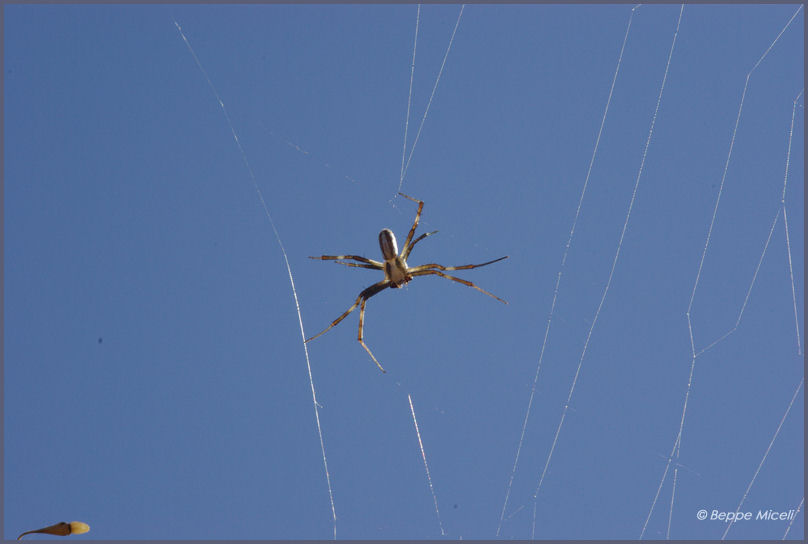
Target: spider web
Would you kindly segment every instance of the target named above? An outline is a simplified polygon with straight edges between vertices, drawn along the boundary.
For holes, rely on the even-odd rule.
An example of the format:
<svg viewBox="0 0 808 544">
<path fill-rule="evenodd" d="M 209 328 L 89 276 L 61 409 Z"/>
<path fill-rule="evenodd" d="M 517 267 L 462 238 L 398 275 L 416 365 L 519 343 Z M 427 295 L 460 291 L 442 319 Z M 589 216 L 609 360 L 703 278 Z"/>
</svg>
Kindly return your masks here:
<svg viewBox="0 0 808 544">
<path fill-rule="evenodd" d="M 635 28 L 643 23 L 636 20 L 638 12 L 651 12 L 656 7 L 624 7 L 624 11 L 628 11 L 627 21 L 624 23 L 624 31 L 614 39 L 614 47 L 619 48 L 616 66 L 608 79 L 602 79 L 602 86 L 607 89 L 604 108 L 598 117 L 599 121 L 590 115 L 578 127 L 583 142 L 583 134 L 596 134 L 594 148 L 588 158 L 588 167 L 583 178 L 583 188 L 574 200 L 578 207 L 574 208 L 572 225 L 565 243 L 556 243 L 555 253 L 562 252 L 558 271 L 550 283 L 541 283 L 535 292 L 544 289 L 545 308 L 550 308 L 542 333 L 533 336 L 534 332 L 525 324 L 509 322 L 510 327 L 519 326 L 518 342 L 530 344 L 532 340 L 539 340 L 538 365 L 526 375 L 516 378 L 521 383 L 529 383 L 527 408 L 522 408 L 523 416 L 519 418 L 521 430 L 517 433 L 515 460 L 510 464 L 509 470 L 505 466 L 489 467 L 491 474 L 501 473 L 505 481 L 504 502 L 495 514 L 487 514 L 490 519 L 496 519 L 496 536 L 538 537 L 539 538 L 577 537 L 576 527 L 567 526 L 568 533 L 551 533 L 546 528 L 548 502 L 558 498 L 558 479 L 569 479 L 569 472 L 574 466 L 569 466 L 574 458 L 568 446 L 565 447 L 566 434 L 565 427 L 574 425 L 578 427 L 573 431 L 576 440 L 580 440 L 581 425 L 587 426 L 587 416 L 583 413 L 576 413 L 576 401 L 592 394 L 592 387 L 576 392 L 576 386 L 580 378 L 586 384 L 586 374 L 590 372 L 590 366 L 604 365 L 604 352 L 590 349 L 591 342 L 594 349 L 602 339 L 597 335 L 605 323 L 612 323 L 607 334 L 613 334 L 612 327 L 619 315 L 608 311 L 610 304 L 621 301 L 621 297 L 632 300 L 633 296 L 623 283 L 619 283 L 626 266 L 620 252 L 641 252 L 639 247 L 623 248 L 628 234 L 629 240 L 632 234 L 634 206 L 642 209 L 644 184 L 649 183 L 646 178 L 661 175 L 659 167 L 653 164 L 658 159 L 655 154 L 664 154 L 663 151 L 671 149 L 671 140 L 665 140 L 664 126 L 671 123 L 670 114 L 665 114 L 670 100 L 681 101 L 682 90 L 676 87 L 677 77 L 681 78 L 681 62 L 677 56 L 678 51 L 675 46 L 681 26 L 683 31 L 687 30 L 687 25 L 698 21 L 699 8 L 679 8 L 678 12 L 664 11 L 671 29 L 666 38 L 667 53 L 649 65 L 656 66 L 656 71 L 648 72 L 648 94 L 642 101 L 637 98 L 641 92 L 639 89 L 620 88 L 621 68 L 624 63 L 637 62 L 638 48 L 642 47 L 632 43 L 632 24 Z M 798 112 L 803 111 L 800 101 L 804 92 L 794 89 L 795 96 L 789 106 L 790 119 L 781 116 L 783 154 L 786 163 L 779 206 L 762 231 L 758 227 L 750 230 L 759 236 L 754 243 L 745 241 L 739 245 L 745 268 L 734 273 L 735 276 L 743 275 L 751 264 L 751 280 L 746 280 L 740 298 L 742 304 L 733 325 L 728 330 L 715 334 L 713 327 L 698 322 L 698 312 L 705 309 L 699 306 L 702 291 L 709 293 L 711 289 L 723 292 L 716 282 L 731 273 L 720 267 L 720 271 L 711 271 L 712 258 L 729 263 L 734 258 L 722 253 L 713 258 L 713 250 L 719 245 L 719 241 L 742 240 L 742 234 L 735 235 L 724 230 L 722 233 L 717 230 L 722 226 L 723 208 L 719 207 L 723 195 L 732 192 L 733 176 L 740 176 L 739 170 L 734 170 L 738 153 L 733 156 L 736 138 L 748 137 L 742 122 L 745 102 L 749 88 L 750 97 L 755 85 L 764 85 L 776 75 L 757 75 L 756 70 L 764 71 L 766 55 L 778 53 L 777 41 L 791 29 L 791 25 L 801 10 L 798 8 L 747 73 L 745 83 L 743 84 L 737 114 L 732 127 L 728 153 L 725 159 L 716 191 L 713 195 L 699 194 L 699 205 L 709 201 L 709 195 L 714 197 L 714 204 L 709 215 L 694 213 L 687 221 L 690 226 L 700 225 L 709 220 L 706 240 L 702 242 L 700 260 L 688 302 L 684 305 L 685 315 L 684 337 L 673 328 L 666 329 L 661 319 L 657 323 L 674 336 L 685 338 L 690 349 L 689 372 L 682 375 L 681 372 L 671 373 L 678 380 L 663 397 L 674 398 L 674 390 L 685 397 L 678 417 L 678 431 L 671 451 L 661 455 L 658 451 L 643 451 L 647 465 L 660 464 L 660 457 L 662 458 L 663 477 L 658 481 L 645 481 L 651 505 L 646 517 L 644 512 L 626 513 L 626 517 L 636 522 L 642 538 L 648 536 L 647 530 L 652 529 L 668 538 L 686 537 L 684 531 L 696 531 L 703 538 L 716 537 L 716 523 L 701 522 L 701 525 L 691 525 L 696 510 L 690 511 L 691 505 L 695 504 L 692 495 L 684 493 L 688 486 L 704 487 L 697 481 L 716 476 L 715 464 L 710 472 L 699 466 L 699 457 L 683 453 L 681 446 L 685 445 L 684 452 L 696 451 L 705 444 L 695 439 L 690 442 L 686 433 L 691 428 L 688 418 L 685 418 L 700 408 L 688 407 L 694 390 L 695 361 L 708 358 L 732 342 L 746 322 L 745 312 L 752 313 L 762 311 L 754 306 L 757 284 L 765 277 L 777 276 L 778 272 L 786 271 L 787 282 L 784 285 L 790 300 L 790 310 L 793 314 L 793 331 L 796 332 L 795 352 L 801 357 L 800 317 L 798 308 L 800 286 L 795 280 L 792 241 L 795 239 L 794 230 L 790 230 L 788 221 L 790 211 L 793 225 L 793 217 L 798 216 L 797 224 L 800 224 L 803 212 L 799 202 L 790 203 L 788 189 L 789 172 L 792 171 L 792 183 L 795 178 L 793 173 L 801 170 L 793 170 L 792 140 L 796 123 L 799 132 Z M 428 494 L 424 493 L 424 499 L 434 517 L 434 526 L 440 535 L 467 536 L 466 530 L 444 512 L 442 519 L 439 503 L 453 503 L 466 489 L 453 489 L 444 483 L 448 480 L 444 476 L 447 469 L 446 458 L 451 455 L 445 452 L 454 450 L 441 437 L 445 425 L 434 410 L 424 419 L 422 414 L 419 426 L 412 394 L 417 391 L 430 399 L 433 406 L 441 406 L 441 403 L 434 400 L 440 397 L 440 387 L 435 385 L 434 391 L 418 384 L 416 378 L 423 380 L 425 375 L 417 372 L 396 377 L 395 387 L 405 392 L 389 402 L 394 405 L 393 411 L 403 412 L 406 417 L 411 417 L 409 436 L 396 440 L 403 444 L 409 443 L 416 451 L 422 464 L 422 492 L 428 487 Z M 418 159 L 419 155 L 415 155 L 416 144 L 421 143 L 420 151 L 427 153 L 437 146 L 436 140 L 422 140 L 428 114 L 451 108 L 451 97 L 448 102 L 441 102 L 441 94 L 436 91 L 445 71 L 452 71 L 455 53 L 449 54 L 456 39 L 471 38 L 464 36 L 464 26 L 460 24 L 466 6 L 461 7 L 455 21 L 448 18 L 449 24 L 444 26 L 444 36 L 449 36 L 448 46 L 442 55 L 433 55 L 431 67 L 437 67 L 437 75 L 431 85 L 424 86 L 422 79 L 420 87 L 416 78 L 422 68 L 420 59 L 419 32 L 428 19 L 428 10 L 423 10 L 420 5 L 414 8 L 415 29 L 412 35 L 411 62 L 408 65 L 407 75 L 409 76 L 408 98 L 406 102 L 406 115 L 403 123 L 404 145 L 402 151 L 398 178 L 392 182 L 386 181 L 383 185 L 389 189 L 397 185 L 397 190 L 415 191 L 404 184 L 412 164 L 415 169 L 417 162 L 412 162 L 414 157 Z M 613 97 L 625 97 L 628 93 L 638 104 L 644 104 L 646 136 L 631 141 L 626 135 L 625 142 L 632 141 L 634 155 L 632 183 L 624 187 L 620 197 L 609 197 L 599 201 L 605 193 L 596 191 L 590 198 L 587 198 L 587 188 L 591 182 L 603 185 L 603 174 L 599 172 L 601 157 L 605 156 L 605 164 L 610 164 L 609 153 L 617 153 L 612 145 L 608 145 L 610 134 L 608 128 L 613 123 L 621 123 L 621 115 L 627 115 L 625 99 L 618 105 L 618 109 L 610 111 Z M 801 378 L 795 391 L 792 383 L 789 385 L 791 392 L 768 399 L 765 410 L 777 408 L 781 417 L 767 420 L 771 441 L 745 444 L 749 449 L 759 450 L 759 464 L 746 467 L 751 480 L 742 484 L 742 471 L 731 473 L 739 496 L 743 496 L 738 504 L 715 504 L 714 507 L 725 511 L 741 510 L 762 470 L 765 475 L 766 459 L 777 446 L 777 438 L 789 420 L 793 405 L 801 395 L 803 382 Z M 587 305 L 579 303 L 568 305 L 570 294 L 589 271 L 575 251 L 592 251 L 592 246 L 608 255 L 610 266 L 591 267 L 590 282 L 601 282 L 600 297 L 580 297 L 590 302 L 595 301 L 594 315 L 579 310 Z M 237 136 L 232 122 L 210 79 L 207 79 L 225 116 L 264 211 L 270 222 L 284 258 L 298 314 L 301 333 L 303 335 L 303 319 L 288 256 L 262 194 L 255 174 L 247 161 L 246 153 Z M 333 535 L 336 539 L 337 511 L 340 511 L 339 483 L 336 494 L 332 490 L 331 475 L 329 473 L 323 431 L 321 427 L 318 398 L 315 394 L 314 379 L 308 352 L 303 344 L 319 436 L 333 527 Z M 614 202 L 614 209 L 624 208 L 627 206 L 621 198 L 629 197 L 628 210 L 622 217 L 622 229 L 617 229 L 617 246 L 615 250 L 613 238 L 592 236 L 591 229 L 601 227 L 606 221 L 602 212 L 611 208 Z M 441 202 L 433 202 L 421 194 L 414 195 L 427 201 L 421 227 L 431 229 L 441 217 Z M 372 346 L 386 344 L 379 325 L 372 323 L 377 314 L 373 305 L 369 304 L 368 324 L 365 338 Z M 281 137 L 294 151 L 314 161 L 309 161 L 312 167 L 334 169 L 331 163 L 316 158 L 318 156 L 284 136 Z M 355 280 L 346 281 L 333 288 L 335 294 L 328 299 L 350 301 Z M 570 322 L 586 320 L 582 348 L 576 349 L 572 327 L 567 326 Z M 338 314 L 339 303 L 327 306 L 331 313 L 320 315 L 320 310 L 307 312 L 312 318 L 315 313 L 323 324 Z M 600 437 L 610 442 L 601 443 L 602 453 L 612 453 L 621 440 L 615 435 Z M 337 172 L 337 176 L 366 188 L 370 178 Z M 801 512 L 803 497 L 789 497 L 790 502 L 770 505 L 771 508 L 793 507 Z M 450 231 L 447 238 L 453 244 L 469 244 L 473 237 Z M 784 258 L 782 264 L 768 266 L 772 248 L 780 246 Z M 395 209 L 398 211 L 403 226 L 414 211 L 397 205 L 395 198 L 392 201 Z M 420 110 L 413 107 L 413 95 L 418 93 L 418 89 L 429 89 L 428 98 L 424 95 Z M 413 138 L 411 128 L 411 111 L 424 111 Z M 585 215 L 590 206 L 595 205 L 601 213 L 597 209 L 593 218 L 577 226 L 583 208 Z M 760 112 L 771 107 L 773 103 L 765 99 L 746 106 Z M 659 433 L 669 435 L 677 430 L 677 424 L 659 423 Z M 720 526 L 725 535 L 731 530 L 740 538 L 743 530 L 737 524 Z M 433 447 L 440 451 L 438 465 L 427 461 Z M 552 425 L 531 425 L 538 413 L 542 419 L 554 420 Z M 564 389 L 564 397 L 547 395 L 547 388 Z M 497 285 L 497 272 L 486 273 L 488 285 Z M 362 225 L 374 223 L 379 213 L 369 213 Z M 745 334 L 755 334 L 762 326 L 754 321 Z M 340 444 L 343 441 L 338 432 L 325 425 L 325 434 L 334 434 Z M 516 415 L 502 416 L 498 420 L 505 428 L 508 421 L 515 420 Z M 304 249 L 313 252 L 329 253 L 328 246 Z M 757 213 L 770 204 L 762 202 L 751 204 Z M 340 193 L 346 195 L 353 189 L 343 186 L 333 191 L 339 196 Z M 497 251 L 495 242 L 485 242 L 482 249 Z M 667 495 L 664 513 L 659 513 L 659 500 Z M 670 353 L 665 358 L 669 365 L 676 365 L 676 357 Z M 649 435 L 644 441 L 657 444 L 656 432 Z M 364 232 L 366 229 L 354 229 L 352 227 L 360 223 L 356 219 L 352 219 L 350 231 Z M 362 372 L 362 366 L 353 366 L 343 372 Z M 445 342 L 451 342 L 451 335 L 448 332 L 439 337 Z M 786 470 L 790 475 L 798 472 L 798 467 L 788 466 Z M 415 296 L 415 286 L 405 290 L 408 296 Z M 360 447 L 369 447 L 369 440 L 358 440 Z M 736 195 L 732 210 L 737 211 L 740 201 Z M 782 527 L 787 534 L 795 520 Z M 600 471 L 586 470 L 587 479 Z M 351 344 L 347 342 L 338 349 L 352 349 Z M 323 383 L 329 383 L 333 375 L 329 374 L 324 378 Z M 762 251 L 752 250 L 752 246 L 764 245 Z M 195 53 L 192 54 L 204 74 L 204 70 Z M 664 89 L 669 77 L 673 89 Z M 664 142 L 656 142 L 659 130 L 664 132 L 660 137 Z M 430 360 L 441 360 L 441 355 L 429 356 Z M 559 347 L 562 339 L 573 343 Z M 464 203 L 469 203 L 473 197 L 460 198 Z M 341 332 L 349 337 L 356 335 L 354 332 Z M 709 157 L 718 161 L 719 155 L 714 153 Z M 610 421 L 612 427 L 619 427 L 619 422 Z M 404 433 L 403 427 L 396 427 L 396 432 Z M 463 255 L 462 246 L 454 255 Z M 604 489 L 607 491 L 614 488 L 608 483 Z M 687 528 L 677 531 L 677 527 L 686 524 Z M 415 357 L 425 355 L 416 349 Z M 399 533 L 380 533 L 398 537 Z M 628 536 L 628 533 L 618 532 L 617 536 Z M 606 271 L 604 280 L 597 275 Z M 782 431 L 794 433 L 794 427 Z M 406 403 L 396 402 L 406 396 Z M 528 367 L 520 363 L 519 368 L 522 370 Z M 572 372 L 567 377 L 562 369 Z M 490 536 L 486 534 L 475 534 L 476 537 Z M 426 189 L 422 184 L 416 187 L 420 190 Z M 445 290 L 455 286 L 439 286 Z M 620 284 L 613 288 L 613 279 Z M 444 230 L 444 220 L 438 225 Z M 513 379 L 517 375 L 509 372 L 509 376 Z M 647 34 L 641 34 L 646 40 L 650 39 Z M 419 247 L 426 255 L 429 250 Z M 738 398 L 729 393 L 728 399 Z M 624 59 L 624 53 L 628 52 L 629 58 Z M 595 291 L 584 289 L 584 294 Z M 733 301 L 734 296 L 723 297 Z M 763 295 L 773 301 L 773 296 Z M 677 404 L 669 402 L 668 408 Z M 349 442 L 357 440 L 352 435 Z M 350 325 L 341 325 L 343 328 L 350 328 Z M 344 475 L 343 478 L 350 479 L 352 476 Z M 524 489 L 532 486 L 532 492 Z M 703 304 L 714 304 L 714 300 Z M 601 149 L 602 138 L 605 147 Z M 698 472 L 692 466 L 699 466 Z M 679 363 L 677 367 L 681 371 L 682 367 Z M 616 393 L 626 393 L 625 389 Z M 500 449 L 508 449 L 500 444 Z M 660 407 L 661 413 L 667 411 Z M 697 433 L 701 437 L 701 428 Z M 767 505 L 755 505 L 762 508 Z M 422 167 L 417 172 L 423 173 Z M 334 477 L 339 481 L 339 474 Z M 557 336 L 555 331 L 561 329 Z M 434 71 L 423 71 L 434 74 Z M 461 264 L 453 262 L 445 264 Z M 675 97 L 671 99 L 668 93 Z M 437 122 L 445 123 L 443 119 Z M 413 143 L 408 147 L 408 141 Z M 372 365 L 367 366 L 372 371 Z M 418 367 L 423 372 L 423 366 Z M 374 336 L 368 333 L 371 330 Z"/>
<path fill-rule="evenodd" d="M 666 538 L 670 538 L 673 518 L 679 468 L 688 468 L 678 463 L 687 407 L 687 402 L 692 389 L 694 368 L 696 359 L 725 340 L 738 329 L 767 249 L 776 223 L 782 212 L 784 219 L 785 246 L 787 251 L 789 276 L 791 281 L 791 292 L 794 311 L 797 355 L 802 355 L 799 320 L 797 309 L 797 301 L 792 269 L 791 246 L 786 218 L 787 210 L 785 197 L 786 193 L 791 151 L 791 138 L 793 134 L 794 116 L 799 98 L 803 95 L 802 89 L 795 99 L 788 141 L 788 148 L 781 202 L 782 208 L 777 210 L 762 251 L 736 321 L 731 329 L 699 350 L 696 350 L 691 319 L 691 311 L 711 236 L 732 153 L 732 148 L 734 144 L 750 77 L 797 16 L 801 8 L 798 8 L 747 75 L 742 94 L 741 102 L 732 135 L 730 150 L 725 163 L 720 185 L 694 285 L 688 305 L 686 314 L 692 355 L 691 366 L 679 430 L 673 449 L 667 459 L 663 476 L 653 500 L 652 505 L 641 531 L 640 537 L 645 536 L 648 523 L 652 515 L 670 467 L 674 465 L 669 511 L 667 521 Z M 664 85 L 682 18 L 683 6 L 680 12 L 665 70 L 665 74 L 645 147 L 643 151 L 640 167 L 619 241 L 607 282 L 585 340 L 584 345 L 568 396 L 563 405 L 563 410 L 533 497 L 533 523 L 531 528 L 530 539 L 534 538 L 536 525 L 536 500 L 548 469 L 565 420 L 591 337 L 591 335 L 606 299 L 623 243 L 626 227 L 629 222 L 645 160 L 657 115 Z M 614 88 L 614 83 L 618 76 L 626 43 L 636 7 L 629 17 L 625 35 L 615 71 L 609 95 L 587 175 L 562 259 L 555 286 L 551 308 L 539 357 L 539 361 L 531 391 L 513 466 L 506 490 L 505 498 L 496 535 L 499 535 L 504 522 L 514 476 L 516 472 L 539 376 L 550 327 L 552 323 L 561 280 L 568 251 L 572 242 L 576 224 L 591 172 L 591 167 L 595 157 Z M 745 500 L 779 433 L 803 385 L 803 378 L 799 383 L 793 394 L 761 461 L 740 502 L 734 511 L 740 512 Z M 728 522 L 722 538 L 724 538 L 733 524 Z M 796 510 L 802 507 L 802 498 Z M 519 507 L 515 513 L 519 512 L 524 507 Z"/>
</svg>

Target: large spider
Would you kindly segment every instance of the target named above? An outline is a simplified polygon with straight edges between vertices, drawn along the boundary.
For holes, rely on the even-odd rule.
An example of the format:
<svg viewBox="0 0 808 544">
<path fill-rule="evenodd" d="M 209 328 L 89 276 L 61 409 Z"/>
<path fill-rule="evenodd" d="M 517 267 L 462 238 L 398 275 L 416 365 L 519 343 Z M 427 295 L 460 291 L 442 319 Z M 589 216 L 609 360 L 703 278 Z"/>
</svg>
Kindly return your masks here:
<svg viewBox="0 0 808 544">
<path fill-rule="evenodd" d="M 356 255 L 348 255 L 309 257 L 313 259 L 332 260 L 347 266 L 383 270 L 385 275 L 383 280 L 364 289 L 350 308 L 335 320 L 324 331 L 304 341 L 308 342 L 320 336 L 338 324 L 360 305 L 358 340 L 382 372 L 386 372 L 363 340 L 363 324 L 366 300 L 387 288 L 399 288 L 417 276 L 436 275 L 474 288 L 506 304 L 506 301 L 482 289 L 471 282 L 444 273 L 441 271 L 470 269 L 488 265 L 509 258 L 506 256 L 480 264 L 449 267 L 432 263 L 409 268 L 406 261 L 416 243 L 438 231 L 424 233 L 411 242 L 419 221 L 424 202 L 399 192 L 404 197 L 419 204 L 414 221 L 399 255 L 396 240 L 393 232 L 385 227 L 379 234 L 379 242 L 384 262 L 380 262 Z M 345 262 L 351 260 L 359 262 Z"/>
</svg>

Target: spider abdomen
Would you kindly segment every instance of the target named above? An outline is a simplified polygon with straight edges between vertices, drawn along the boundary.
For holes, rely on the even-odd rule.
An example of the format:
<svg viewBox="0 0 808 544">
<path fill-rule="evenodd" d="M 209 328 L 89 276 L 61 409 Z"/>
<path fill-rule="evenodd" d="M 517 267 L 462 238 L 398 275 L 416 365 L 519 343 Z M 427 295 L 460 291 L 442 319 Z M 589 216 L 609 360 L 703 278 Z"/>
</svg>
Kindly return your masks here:
<svg viewBox="0 0 808 544">
<path fill-rule="evenodd" d="M 385 261 L 389 261 L 395 258 L 398 254 L 397 242 L 394 234 L 390 229 L 384 228 L 379 234 L 379 243 L 382 254 Z"/>
</svg>

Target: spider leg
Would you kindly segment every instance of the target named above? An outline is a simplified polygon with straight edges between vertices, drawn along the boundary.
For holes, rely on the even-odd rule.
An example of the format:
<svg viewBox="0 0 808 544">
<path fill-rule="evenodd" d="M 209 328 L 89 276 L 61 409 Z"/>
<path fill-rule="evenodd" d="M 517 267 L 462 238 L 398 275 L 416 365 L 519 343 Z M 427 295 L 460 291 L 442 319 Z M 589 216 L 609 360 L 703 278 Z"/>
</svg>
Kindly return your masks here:
<svg viewBox="0 0 808 544">
<path fill-rule="evenodd" d="M 352 267 L 357 267 L 375 270 L 379 270 L 381 267 L 371 264 L 360 264 L 342 261 L 335 261 L 336 264 L 339 264 Z"/>
<path fill-rule="evenodd" d="M 437 270 L 421 270 L 413 271 L 410 268 L 409 272 L 413 277 L 427 275 L 437 275 L 453 281 L 458 282 L 467 286 L 472 287 L 506 304 L 508 302 L 482 289 L 470 281 L 455 277 L 441 272 Z"/>
<path fill-rule="evenodd" d="M 347 260 L 353 260 L 370 265 L 366 268 L 374 268 L 382 270 L 385 268 L 382 263 L 374 260 L 359 256 L 353 255 L 340 255 L 336 256 L 324 255 L 318 257 L 310 256 L 309 259 L 320 260 L 333 260 L 338 261 Z M 340 262 L 339 264 L 349 264 Z"/>
<path fill-rule="evenodd" d="M 418 207 L 414 221 L 414 222 L 409 232 L 403 247 L 402 250 L 402 255 L 409 253 L 410 243 L 413 237 L 415 231 L 418 225 L 421 213 L 424 206 L 424 202 L 416 199 L 405 194 L 399 192 L 399 196 L 400 195 L 414 202 L 418 203 Z"/>
<path fill-rule="evenodd" d="M 474 264 L 459 266 L 449 266 L 449 267 L 433 263 L 418 266 L 410 268 L 409 271 L 416 272 L 436 268 L 440 270 L 460 270 L 471 269 L 484 266 L 495 263 L 508 258 L 510 256 L 506 256 L 494 260 L 479 264 Z"/>
<path fill-rule="evenodd" d="M 351 312 L 355 310 L 360 303 L 376 294 L 389 286 L 390 284 L 389 280 L 383 280 L 365 289 L 360 293 L 355 302 L 350 308 L 335 320 L 325 329 L 316 335 L 309 338 L 304 341 L 306 343 L 322 335 L 345 319 Z"/>
<path fill-rule="evenodd" d="M 359 325 L 358 340 L 362 346 L 368 353 L 371 357 L 380 370 L 384 373 L 387 373 L 384 369 L 380 364 L 363 340 L 363 327 L 365 307 L 368 297 L 373 296 L 372 294 L 367 297 L 362 299 L 360 308 L 359 321 Z"/>
<path fill-rule="evenodd" d="M 402 253 L 402 257 L 406 262 L 406 260 L 414 247 L 418 242 L 427 237 L 438 232 L 436 229 L 435 231 L 424 233 L 414 240 L 406 250 L 406 251 Z"/>
</svg>

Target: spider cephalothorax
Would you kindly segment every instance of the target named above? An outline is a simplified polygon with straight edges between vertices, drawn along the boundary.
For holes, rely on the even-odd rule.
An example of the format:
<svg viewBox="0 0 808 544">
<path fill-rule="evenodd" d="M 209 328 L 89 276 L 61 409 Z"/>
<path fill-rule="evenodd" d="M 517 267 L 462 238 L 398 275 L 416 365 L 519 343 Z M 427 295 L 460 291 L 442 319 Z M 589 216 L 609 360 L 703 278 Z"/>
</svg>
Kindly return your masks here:
<svg viewBox="0 0 808 544">
<path fill-rule="evenodd" d="M 398 288 L 412 280 L 415 276 L 436 275 L 472 287 L 506 304 L 506 301 L 478 287 L 472 282 L 443 273 L 442 271 L 470 269 L 488 265 L 509 258 L 506 256 L 480 264 L 449 267 L 433 263 L 409 268 L 406 261 L 416 243 L 438 231 L 433 231 L 422 234 L 414 240 L 412 239 L 418 225 L 424 202 L 399 192 L 401 196 L 419 204 L 416 215 L 401 252 L 399 254 L 395 236 L 390 229 L 383 229 L 379 234 L 379 243 L 383 258 L 382 262 L 355 255 L 322 256 L 309 258 L 323 260 L 332 260 L 347 266 L 379 270 L 384 271 L 385 279 L 363 290 L 351 307 L 324 330 L 316 335 L 304 341 L 308 342 L 322 335 L 340 322 L 359 306 L 360 308 L 358 340 L 383 373 L 385 371 L 363 340 L 363 325 L 366 300 L 387 288 Z"/>
</svg>

